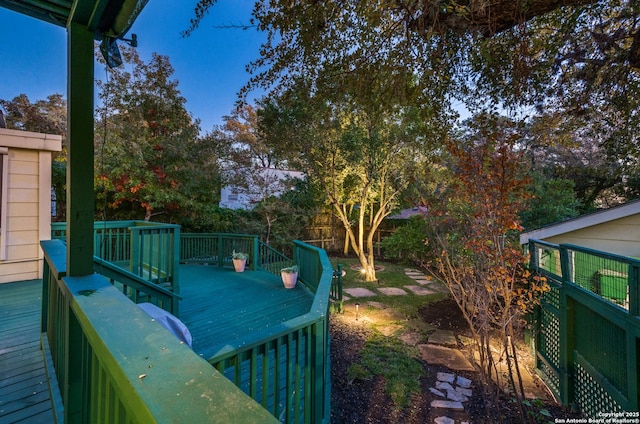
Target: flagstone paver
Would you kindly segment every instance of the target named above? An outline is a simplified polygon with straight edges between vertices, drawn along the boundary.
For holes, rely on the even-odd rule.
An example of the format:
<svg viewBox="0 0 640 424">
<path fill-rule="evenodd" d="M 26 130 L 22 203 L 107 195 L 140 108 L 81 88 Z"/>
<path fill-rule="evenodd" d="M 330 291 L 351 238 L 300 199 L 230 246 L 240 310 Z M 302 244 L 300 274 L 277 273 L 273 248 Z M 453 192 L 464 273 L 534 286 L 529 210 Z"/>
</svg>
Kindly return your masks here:
<svg viewBox="0 0 640 424">
<path fill-rule="evenodd" d="M 431 364 L 436 364 L 443 365 L 451 369 L 461 371 L 473 371 L 475 370 L 471 364 L 459 350 L 431 344 L 423 344 L 418 346 L 419 351 L 420 349 L 422 359 Z"/>
<path fill-rule="evenodd" d="M 367 297 L 371 297 L 376 296 L 376 293 L 368 289 L 364 288 L 348 288 L 342 290 L 347 293 L 351 296 L 355 298 Z"/>
<path fill-rule="evenodd" d="M 453 331 L 447 330 L 437 330 L 429 336 L 429 343 L 447 346 L 457 346 L 457 340 L 455 335 Z"/>
<path fill-rule="evenodd" d="M 402 335 L 398 338 L 406 344 L 410 346 L 416 346 L 422 339 L 422 338 L 421 334 L 414 332 L 410 332 L 402 334 Z"/>
<path fill-rule="evenodd" d="M 461 402 L 457 401 L 435 400 L 431 402 L 431 407 L 459 410 L 463 410 L 464 408 L 463 404 Z"/>
<path fill-rule="evenodd" d="M 429 387 L 429 391 L 434 394 L 440 397 L 444 398 L 447 396 L 444 393 L 437 389 L 431 387 L 430 389 Z"/>
<path fill-rule="evenodd" d="M 458 376 L 456 380 L 456 384 L 459 386 L 463 388 L 467 388 L 467 389 L 471 387 L 472 382 L 471 380 L 461 376 Z"/>
<path fill-rule="evenodd" d="M 449 382 L 443 381 L 436 381 L 436 389 L 441 390 L 447 391 L 451 391 L 455 389 L 453 387 Z"/>
<path fill-rule="evenodd" d="M 432 289 L 416 285 L 407 285 L 409 286 L 404 286 L 404 287 L 412 292 L 416 295 L 422 296 L 436 293 L 436 291 L 432 290 Z"/>
<path fill-rule="evenodd" d="M 400 288 L 394 287 L 381 287 L 383 288 L 378 288 L 379 291 L 384 294 L 388 296 L 407 295 L 407 292 Z"/>
</svg>

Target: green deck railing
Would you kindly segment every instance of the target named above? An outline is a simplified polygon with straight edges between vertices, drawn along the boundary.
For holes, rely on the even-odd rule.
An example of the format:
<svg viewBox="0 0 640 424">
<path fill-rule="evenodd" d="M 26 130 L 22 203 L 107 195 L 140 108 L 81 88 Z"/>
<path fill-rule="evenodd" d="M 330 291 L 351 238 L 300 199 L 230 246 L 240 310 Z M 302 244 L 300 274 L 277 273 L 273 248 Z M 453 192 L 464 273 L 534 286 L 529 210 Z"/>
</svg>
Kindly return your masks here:
<svg viewBox="0 0 640 424">
<path fill-rule="evenodd" d="M 228 344 L 207 361 L 217 369 L 282 422 L 291 423 L 330 423 L 330 370 L 328 322 L 329 302 L 333 271 L 325 251 L 296 240 L 294 244 L 294 260 L 299 268 L 298 281 L 315 294 L 312 306 L 306 314 Z M 271 260 L 278 265 L 278 273 L 283 258 L 275 257 Z"/>
<path fill-rule="evenodd" d="M 136 304 L 144 302 L 151 303 L 167 311 L 176 316 L 179 316 L 179 301 L 183 298 L 174 292 L 168 290 L 158 285 L 145 280 L 134 274 L 118 266 L 94 256 L 94 271 L 109 279 L 110 283 L 117 288 L 126 296 Z"/>
<path fill-rule="evenodd" d="M 140 278 L 159 285 L 175 293 L 179 293 L 179 275 L 177 271 L 179 260 L 180 225 L 165 224 L 143 221 L 96 221 L 94 225 L 94 255 L 104 260 L 129 270 Z M 66 223 L 62 222 L 52 223 L 52 239 L 66 240 Z"/>
<path fill-rule="evenodd" d="M 296 264 L 299 268 L 298 281 L 313 293 L 314 298 L 311 309 L 303 315 L 262 332 L 254 333 L 225 347 L 207 360 L 246 393 L 282 422 L 291 423 L 328 423 L 330 419 L 330 375 L 328 318 L 330 297 L 341 295 L 338 279 L 334 278 L 334 272 L 324 250 L 296 241 L 293 248 L 294 258 L 289 258 L 260 241 L 257 236 L 233 234 L 203 234 L 181 233 L 175 260 L 184 263 L 208 263 L 214 265 L 231 267 L 231 253 L 241 251 L 249 254 L 248 268 L 279 275 L 281 268 Z M 102 245 L 102 254 L 122 263 L 127 261 L 127 252 L 145 250 L 136 244 L 131 221 L 118 225 L 111 223 L 96 223 L 96 245 Z M 127 274 L 104 262 L 96 260 L 96 270 L 108 277 L 135 302 L 139 290 L 143 297 L 148 295 L 148 288 L 142 279 L 133 273 Z M 160 298 L 169 291 L 150 294 L 161 307 L 170 301 L 177 312 L 177 296 L 172 298 Z M 170 255 L 172 249 L 163 249 L 164 255 Z M 59 238 L 65 234 L 60 230 Z"/>
<path fill-rule="evenodd" d="M 587 416 L 596 418 L 603 412 L 638 411 L 640 394 L 639 385 L 640 343 L 639 290 L 640 260 L 567 244 L 558 245 L 532 239 L 529 243 L 530 268 L 546 278 L 551 290 L 544 295 L 535 317 L 534 326 L 536 357 L 536 369 L 556 396 L 563 404 L 576 406 Z"/>
<path fill-rule="evenodd" d="M 180 237 L 180 263 L 207 263 L 219 266 L 232 266 L 231 257 L 234 251 L 247 253 L 249 257 L 247 265 L 250 270 L 264 270 L 276 275 L 280 275 L 280 269 L 293 265 L 293 260 L 259 240 L 258 236 L 251 235 L 224 233 L 182 233 Z"/>
<path fill-rule="evenodd" d="M 65 423 L 172 423 L 176 422 L 245 423 L 259 423 L 278 422 L 270 414 L 215 370 L 188 347 L 155 322 L 103 277 L 96 274 L 79 277 L 66 277 L 66 246 L 60 241 L 42 242 L 45 256 L 42 317 L 43 343 L 48 343 L 53 367 L 59 384 L 64 413 L 56 412 L 53 416 L 62 416 Z"/>
</svg>

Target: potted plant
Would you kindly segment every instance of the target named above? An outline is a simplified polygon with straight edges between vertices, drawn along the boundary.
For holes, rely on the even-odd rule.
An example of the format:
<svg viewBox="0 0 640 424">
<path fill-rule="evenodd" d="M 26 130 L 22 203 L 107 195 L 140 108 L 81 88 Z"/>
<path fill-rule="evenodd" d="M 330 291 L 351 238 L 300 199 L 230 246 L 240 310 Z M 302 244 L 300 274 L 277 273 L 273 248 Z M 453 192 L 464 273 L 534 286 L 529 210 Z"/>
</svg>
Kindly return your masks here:
<svg viewBox="0 0 640 424">
<path fill-rule="evenodd" d="M 283 268 L 281 270 L 281 276 L 284 286 L 288 289 L 296 287 L 298 272 L 298 268 L 295 264 L 294 266 Z"/>
<path fill-rule="evenodd" d="M 235 249 L 232 253 L 232 261 L 236 272 L 242 272 L 245 270 L 246 264 L 248 257 L 249 257 L 247 253 L 240 252 L 236 252 Z"/>
</svg>

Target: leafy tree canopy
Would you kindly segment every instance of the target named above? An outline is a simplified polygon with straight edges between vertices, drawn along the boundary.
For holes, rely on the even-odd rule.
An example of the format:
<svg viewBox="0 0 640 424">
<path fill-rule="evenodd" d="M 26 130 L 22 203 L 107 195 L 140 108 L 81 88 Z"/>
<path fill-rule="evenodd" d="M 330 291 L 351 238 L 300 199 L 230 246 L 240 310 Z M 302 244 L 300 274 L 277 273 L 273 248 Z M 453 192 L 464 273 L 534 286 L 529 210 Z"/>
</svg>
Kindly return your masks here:
<svg viewBox="0 0 640 424">
<path fill-rule="evenodd" d="M 66 132 L 67 112 L 66 103 L 61 94 L 54 94 L 50 95 L 44 100 L 38 100 L 32 103 L 26 94 L 21 94 L 10 100 L 6 100 L 0 99 L 0 106 L 4 111 L 7 128 L 43 133 L 60 135 L 66 138 Z"/>
<path fill-rule="evenodd" d="M 405 104 L 420 105 L 424 114 L 450 117 L 452 104 L 463 103 L 473 112 L 484 109 L 489 102 L 504 108 L 525 108 L 536 115 L 556 117 L 547 122 L 565 134 L 577 125 L 587 125 L 593 133 L 603 134 L 607 149 L 636 156 L 640 129 L 639 108 L 640 90 L 640 4 L 634 0 L 537 0 L 533 1 L 505 0 L 364 1 L 354 0 L 305 1 L 257 0 L 250 24 L 267 33 L 267 40 L 261 48 L 260 57 L 247 67 L 253 76 L 240 95 L 259 87 L 281 92 L 295 85 L 302 78 L 312 81 L 314 93 L 330 98 L 347 94 L 361 105 L 374 105 L 379 111 Z M 189 32 L 194 30 L 215 4 L 216 0 L 200 0 Z"/>
<path fill-rule="evenodd" d="M 102 104 L 98 111 L 100 118 L 96 133 L 96 160 L 99 194 L 111 218 L 149 218 L 162 213 L 164 220 L 172 221 L 192 218 L 200 209 L 214 203 L 219 189 L 215 140 L 206 137 L 198 138 L 199 122 L 193 120 L 185 108 L 185 101 L 178 88 L 178 81 L 172 79 L 173 69 L 167 57 L 155 54 L 148 63 L 143 62 L 134 49 L 125 49 L 122 56 L 127 66 L 110 69 L 107 80 L 98 82 L 99 94 Z"/>
</svg>

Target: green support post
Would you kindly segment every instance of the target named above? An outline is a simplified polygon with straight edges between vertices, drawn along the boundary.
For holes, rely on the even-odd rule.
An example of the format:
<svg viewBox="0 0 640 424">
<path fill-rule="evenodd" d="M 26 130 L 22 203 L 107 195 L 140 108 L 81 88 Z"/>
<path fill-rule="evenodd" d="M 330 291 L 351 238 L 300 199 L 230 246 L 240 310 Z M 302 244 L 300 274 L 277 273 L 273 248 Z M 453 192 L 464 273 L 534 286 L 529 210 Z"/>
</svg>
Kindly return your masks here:
<svg viewBox="0 0 640 424">
<path fill-rule="evenodd" d="M 640 316 L 640 267 L 634 264 L 629 264 L 628 273 L 629 307 L 629 315 L 634 316 Z"/>
<path fill-rule="evenodd" d="M 67 335 L 68 333 L 65 363 L 65 367 L 68 371 L 67 378 L 67 383 L 63 389 L 64 412 L 64 422 L 70 424 L 76 423 L 81 424 L 87 422 L 86 388 L 84 386 L 83 382 L 85 378 L 84 372 L 86 365 L 83 359 L 83 335 L 81 327 L 69 305 L 71 300 L 67 298 L 65 302 L 68 308 L 67 313 Z"/>
<path fill-rule="evenodd" d="M 560 254 L 562 278 L 562 285 L 559 289 L 560 294 L 559 337 L 561 341 L 559 348 L 559 362 L 561 403 L 567 406 L 574 402 L 574 372 L 573 355 L 575 339 L 575 309 L 573 306 L 573 300 L 567 296 L 566 283 L 572 282 L 572 269 L 568 249 L 564 247 L 560 246 Z"/>
<path fill-rule="evenodd" d="M 93 94 L 94 90 L 94 35 L 83 25 L 71 21 L 68 26 L 68 138 L 67 189 L 67 270 L 69 276 L 79 276 L 93 273 L 94 170 Z"/>
<path fill-rule="evenodd" d="M 218 235 L 217 240 L 217 246 L 218 244 L 217 250 L 218 264 L 219 268 L 224 266 L 224 254 L 223 250 L 224 244 L 223 235 Z"/>
<path fill-rule="evenodd" d="M 251 264 L 251 268 L 254 272 L 258 270 L 258 263 L 260 259 L 259 256 L 259 240 L 257 236 L 253 237 L 252 247 L 253 253 L 252 252 Z"/>
<path fill-rule="evenodd" d="M 48 324 L 49 295 L 49 291 L 50 269 L 48 261 L 44 260 L 43 263 L 42 291 L 41 321 L 41 333 L 46 333 Z"/>
<path fill-rule="evenodd" d="M 179 295 L 180 291 L 179 271 L 181 251 L 180 240 L 180 227 L 176 226 L 170 234 L 172 238 L 173 246 L 173 259 L 169 259 L 173 261 L 171 273 L 172 281 L 173 292 Z M 172 312 L 175 316 L 179 317 L 179 298 L 174 298 L 172 302 Z"/>
<path fill-rule="evenodd" d="M 529 256 L 530 264 L 529 268 L 532 270 L 538 269 L 539 265 L 538 256 L 536 250 L 536 246 L 534 242 L 530 240 L 528 244 Z"/>
<path fill-rule="evenodd" d="M 627 358 L 627 385 L 629 405 L 629 410 L 637 412 L 640 408 L 640 392 L 639 388 L 640 382 L 640 376 L 638 375 L 640 358 L 638 334 L 629 328 L 626 332 Z M 636 264 L 630 264 L 628 271 L 629 299 L 629 315 L 636 318 L 640 313 L 640 306 L 638 303 L 639 297 L 640 269 Z"/>
</svg>

